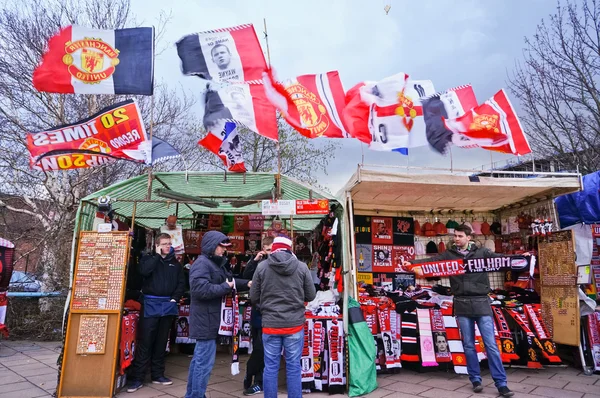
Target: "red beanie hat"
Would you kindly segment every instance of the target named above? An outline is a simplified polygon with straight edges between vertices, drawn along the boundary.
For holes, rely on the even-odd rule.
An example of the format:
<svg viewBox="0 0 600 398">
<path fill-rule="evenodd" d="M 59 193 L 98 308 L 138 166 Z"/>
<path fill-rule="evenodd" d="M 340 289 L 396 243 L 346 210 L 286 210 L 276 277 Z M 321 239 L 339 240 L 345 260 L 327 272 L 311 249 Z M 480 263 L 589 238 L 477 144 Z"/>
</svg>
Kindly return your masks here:
<svg viewBox="0 0 600 398">
<path fill-rule="evenodd" d="M 292 243 L 291 239 L 286 236 L 281 235 L 275 238 L 273 242 L 272 249 L 272 253 L 273 253 L 280 250 L 285 250 L 292 251 Z"/>
</svg>

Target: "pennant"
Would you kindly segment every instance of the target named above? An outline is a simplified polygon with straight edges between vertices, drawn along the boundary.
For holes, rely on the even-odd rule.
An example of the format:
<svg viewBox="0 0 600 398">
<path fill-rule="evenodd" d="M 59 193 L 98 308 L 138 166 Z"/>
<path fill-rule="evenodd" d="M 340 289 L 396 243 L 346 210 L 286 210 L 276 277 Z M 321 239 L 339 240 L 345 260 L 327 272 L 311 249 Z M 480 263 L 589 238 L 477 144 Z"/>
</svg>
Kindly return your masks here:
<svg viewBox="0 0 600 398">
<path fill-rule="evenodd" d="M 242 146 L 235 123 L 226 122 L 220 134 L 218 135 L 211 131 L 202 139 L 197 143 L 207 149 L 221 158 L 225 166 L 227 166 L 228 170 L 233 172 L 246 173 L 242 150 Z"/>
<path fill-rule="evenodd" d="M 361 83 L 349 91 L 346 96 L 346 107 L 342 113 L 350 135 L 370 145 L 370 149 L 381 151 L 395 151 L 408 155 L 408 148 L 427 145 L 421 98 L 435 94 L 433 83 L 429 80 L 410 80 L 407 74 L 400 73 L 377 82 L 367 82 Z"/>
<path fill-rule="evenodd" d="M 468 146 L 478 146 L 488 150 L 519 155 L 531 154 L 531 149 L 518 118 L 510 101 L 504 90 L 502 89 L 483 104 L 470 110 L 463 116 L 453 119 L 444 120 L 446 128 L 456 134 L 462 135 L 459 141 L 453 138 L 453 142 L 460 142 Z"/>
<path fill-rule="evenodd" d="M 106 108 L 88 118 L 76 123 L 52 128 L 45 131 L 27 134 L 27 146 L 30 153 L 30 164 L 33 169 L 48 171 L 95 167 L 106 163 L 113 159 L 121 159 L 138 162 L 151 163 L 151 157 L 152 145 L 147 136 L 139 109 L 135 100 L 126 100 Z"/>
<path fill-rule="evenodd" d="M 69 26 L 64 28 L 56 35 L 50 38 L 47 51 L 43 56 L 41 63 L 33 72 L 33 85 L 39 91 L 57 93 L 153 95 L 154 61 L 154 28 L 148 27 L 112 30 L 100 30 L 77 26 Z"/>
<path fill-rule="evenodd" d="M 252 24 L 245 24 L 233 27 L 206 31 L 185 36 L 176 43 L 177 51 L 182 63 L 182 71 L 184 75 L 195 75 L 207 80 L 218 82 L 228 81 L 233 82 L 252 82 L 256 83 L 262 81 L 262 74 L 267 68 L 266 62 L 254 28 Z"/>
<path fill-rule="evenodd" d="M 305 75 L 299 76 L 295 79 L 280 83 L 275 79 L 273 71 L 269 69 L 263 76 L 266 95 L 274 106 L 279 110 L 290 125 L 307 138 L 327 137 L 332 138 L 345 138 L 349 136 L 343 124 L 341 116 L 345 103 L 345 95 L 338 71 L 332 71 L 325 74 Z"/>
<path fill-rule="evenodd" d="M 461 141 L 463 136 L 454 134 L 444 125 L 444 119 L 454 119 L 464 115 L 468 111 L 478 105 L 475 95 L 471 85 L 466 85 L 447 90 L 429 97 L 422 100 L 423 113 L 425 125 L 425 134 L 430 147 L 441 154 L 445 154 L 449 146 L 453 144 L 453 140 L 458 140 L 455 145 L 466 147 L 469 143 L 468 139 L 464 143 Z"/>
</svg>

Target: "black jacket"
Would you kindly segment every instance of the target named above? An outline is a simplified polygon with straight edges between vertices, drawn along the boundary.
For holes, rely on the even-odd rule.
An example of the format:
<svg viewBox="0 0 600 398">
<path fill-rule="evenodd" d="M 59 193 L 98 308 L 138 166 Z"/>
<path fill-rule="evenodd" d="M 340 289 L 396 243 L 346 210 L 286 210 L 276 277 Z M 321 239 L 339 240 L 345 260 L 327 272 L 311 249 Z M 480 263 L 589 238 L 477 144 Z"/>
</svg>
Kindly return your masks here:
<svg viewBox="0 0 600 398">
<path fill-rule="evenodd" d="M 488 294 L 491 290 L 488 274 L 484 272 L 480 273 L 470 273 L 449 277 L 451 286 L 451 291 L 454 296 L 454 314 L 457 316 L 477 316 L 492 315 Z M 486 248 L 479 248 L 472 242 L 469 247 L 469 252 L 465 255 L 461 254 L 454 245 L 440 255 L 419 260 L 414 260 L 410 262 L 416 264 L 433 261 L 478 258 L 483 258 L 502 257 L 502 255 L 494 253 Z"/>
<path fill-rule="evenodd" d="M 177 260 L 173 252 L 171 252 L 165 258 L 155 253 L 145 255 L 140 259 L 139 266 L 139 271 L 143 278 L 142 287 L 142 294 L 156 296 L 169 297 L 178 301 L 184 295 L 185 283 L 184 274 L 182 265 Z"/>
<path fill-rule="evenodd" d="M 190 338 L 201 340 L 217 339 L 221 316 L 221 305 L 222 297 L 229 294 L 232 290 L 226 282 L 227 279 L 232 277 L 232 272 L 225 266 L 228 259 L 224 256 L 215 256 L 214 252 L 219 243 L 226 239 L 225 235 L 217 231 L 210 231 L 203 235 L 201 246 L 201 254 L 192 265 L 190 272 L 190 296 L 191 300 L 190 313 Z M 241 291 L 248 290 L 248 280 L 240 279 L 235 279 L 237 290 Z"/>
</svg>

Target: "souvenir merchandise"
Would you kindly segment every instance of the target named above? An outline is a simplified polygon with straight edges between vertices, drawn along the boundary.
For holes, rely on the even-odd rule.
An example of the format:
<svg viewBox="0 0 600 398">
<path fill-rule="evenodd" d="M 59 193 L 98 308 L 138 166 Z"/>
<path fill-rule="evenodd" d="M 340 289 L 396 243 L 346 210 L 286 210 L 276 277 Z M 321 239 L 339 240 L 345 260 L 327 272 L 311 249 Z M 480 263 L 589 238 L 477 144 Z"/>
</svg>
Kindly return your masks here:
<svg viewBox="0 0 600 398">
<path fill-rule="evenodd" d="M 180 344 L 195 344 L 195 340 L 190 338 L 189 337 L 189 327 L 190 305 L 188 304 L 179 304 L 179 314 L 176 321 L 177 334 L 176 335 L 175 343 Z"/>
<path fill-rule="evenodd" d="M 600 312 L 595 312 L 587 316 L 587 331 L 589 344 L 593 362 L 593 366 L 595 371 L 600 371 Z"/>
<path fill-rule="evenodd" d="M 419 336 L 422 366 L 439 366 L 436 361 L 430 317 L 430 309 L 417 309 L 417 315 L 419 327 Z"/>
<path fill-rule="evenodd" d="M 167 218 L 165 225 L 161 226 L 160 231 L 161 233 L 165 233 L 171 236 L 171 245 L 175 251 L 176 254 L 184 254 L 185 250 L 183 235 L 183 229 L 181 225 L 177 224 L 177 217 L 173 215 Z"/>
<path fill-rule="evenodd" d="M 437 363 L 451 362 L 452 358 L 451 353 L 450 355 L 448 340 L 445 327 L 443 317 L 441 310 L 437 309 L 433 309 L 430 311 L 431 321 L 431 329 L 433 336 L 433 340 L 435 347 L 435 358 Z"/>
<path fill-rule="evenodd" d="M 130 312 L 122 317 L 121 326 L 121 331 L 119 371 L 121 375 L 125 374 L 125 370 L 130 366 L 135 356 L 135 346 L 138 322 L 139 320 L 139 312 Z"/>
</svg>

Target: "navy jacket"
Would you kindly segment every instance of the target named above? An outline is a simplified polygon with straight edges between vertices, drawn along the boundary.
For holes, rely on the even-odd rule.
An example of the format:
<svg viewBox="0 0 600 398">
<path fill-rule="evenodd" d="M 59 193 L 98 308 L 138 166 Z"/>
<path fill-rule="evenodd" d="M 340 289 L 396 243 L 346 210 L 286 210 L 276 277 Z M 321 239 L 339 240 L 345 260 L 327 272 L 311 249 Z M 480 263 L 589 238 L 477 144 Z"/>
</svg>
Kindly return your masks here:
<svg viewBox="0 0 600 398">
<path fill-rule="evenodd" d="M 153 252 L 142 256 L 139 263 L 139 271 L 143 278 L 142 291 L 144 295 L 167 297 L 178 302 L 184 293 L 185 283 L 183 268 L 176 258 L 172 250 L 165 258 Z"/>
<path fill-rule="evenodd" d="M 216 247 L 227 237 L 219 231 L 210 231 L 203 235 L 201 246 L 201 254 L 192 265 L 190 272 L 190 296 L 191 300 L 190 313 L 190 338 L 201 340 L 217 339 L 221 316 L 221 305 L 222 297 L 230 293 L 231 289 L 225 280 L 232 277 L 232 273 L 226 266 L 227 260 L 226 256 L 214 256 Z M 248 280 L 236 279 L 236 290 L 241 291 L 248 290 Z"/>
</svg>

